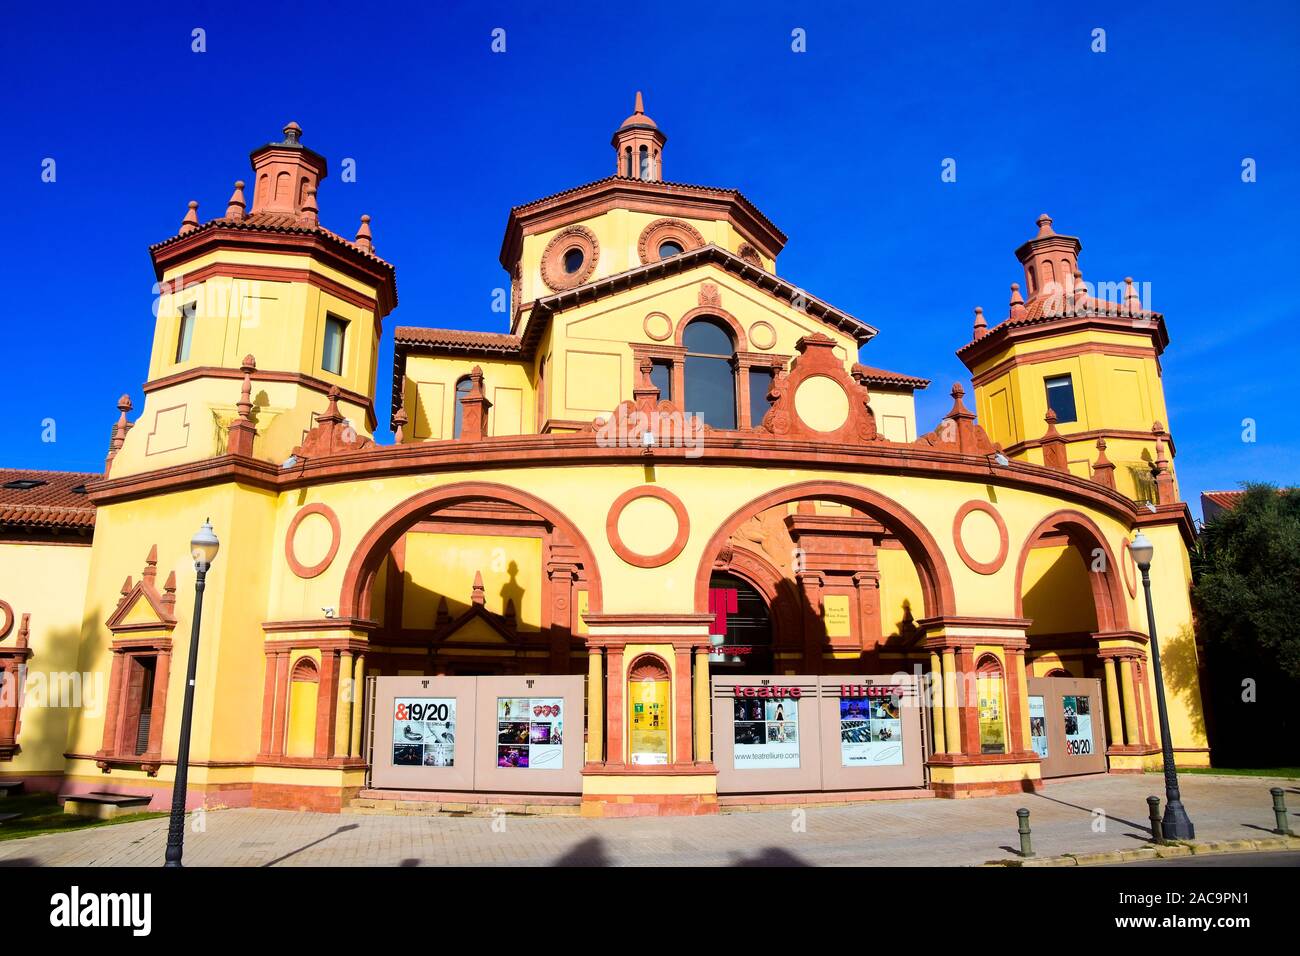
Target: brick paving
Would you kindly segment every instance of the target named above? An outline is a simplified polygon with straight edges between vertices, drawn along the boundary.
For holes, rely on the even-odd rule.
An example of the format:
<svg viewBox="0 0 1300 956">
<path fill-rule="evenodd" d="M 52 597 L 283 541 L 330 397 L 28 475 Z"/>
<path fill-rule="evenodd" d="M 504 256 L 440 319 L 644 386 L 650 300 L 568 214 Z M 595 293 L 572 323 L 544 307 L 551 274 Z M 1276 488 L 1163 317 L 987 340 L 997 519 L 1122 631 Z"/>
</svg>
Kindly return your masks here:
<svg viewBox="0 0 1300 956">
<path fill-rule="evenodd" d="M 1040 856 L 1134 849 L 1148 841 L 1146 795 L 1164 793 L 1161 775 L 1089 777 L 1051 784 L 1038 794 L 962 800 L 919 799 L 806 809 L 803 829 L 789 809 L 721 814 L 708 817 L 594 819 L 560 816 L 436 816 L 340 815 L 234 808 L 206 813 L 204 832 L 186 832 L 185 863 L 190 866 L 641 865 L 712 866 L 768 865 L 971 865 L 1012 857 L 1017 842 L 1015 808 L 1030 808 L 1034 847 Z M 48 835 L 0 843 L 0 866 L 154 866 L 162 863 L 168 821 L 162 818 L 76 832 Z M 1255 840 L 1269 837 L 1274 824 L 1269 786 L 1286 788 L 1295 830 L 1300 833 L 1300 787 L 1295 781 L 1191 775 L 1181 778 L 1184 802 L 1197 828 L 1197 840 Z"/>
</svg>

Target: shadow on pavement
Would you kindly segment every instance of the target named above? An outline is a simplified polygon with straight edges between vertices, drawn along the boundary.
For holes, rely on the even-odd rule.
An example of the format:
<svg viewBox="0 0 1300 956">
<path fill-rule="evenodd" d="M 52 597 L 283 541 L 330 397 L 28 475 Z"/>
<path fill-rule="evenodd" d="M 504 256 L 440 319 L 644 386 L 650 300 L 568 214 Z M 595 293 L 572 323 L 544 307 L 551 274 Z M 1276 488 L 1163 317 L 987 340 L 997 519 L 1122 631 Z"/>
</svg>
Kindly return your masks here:
<svg viewBox="0 0 1300 956">
<path fill-rule="evenodd" d="M 595 836 L 580 842 L 555 861 L 551 866 L 562 867 L 603 867 L 612 866 L 611 862 L 604 852 L 603 841 Z"/>
<path fill-rule="evenodd" d="M 263 867 L 269 867 L 274 866 L 327 840 L 342 833 L 358 829 L 360 825 L 355 823 L 338 827 L 336 830 L 314 841 L 287 853 L 280 857 L 263 864 Z"/>
<path fill-rule="evenodd" d="M 772 847 L 759 851 L 755 856 L 738 858 L 732 865 L 738 867 L 807 867 L 811 865 L 799 857 L 783 849 Z"/>
</svg>

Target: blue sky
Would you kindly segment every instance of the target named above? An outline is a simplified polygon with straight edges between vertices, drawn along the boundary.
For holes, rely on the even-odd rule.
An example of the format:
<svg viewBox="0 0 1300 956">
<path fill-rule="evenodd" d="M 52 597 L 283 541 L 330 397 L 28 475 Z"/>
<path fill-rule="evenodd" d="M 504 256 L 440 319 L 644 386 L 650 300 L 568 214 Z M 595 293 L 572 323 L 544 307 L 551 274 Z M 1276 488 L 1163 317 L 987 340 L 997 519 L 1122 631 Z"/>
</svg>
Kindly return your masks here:
<svg viewBox="0 0 1300 956">
<path fill-rule="evenodd" d="M 122 9 L 48 3 L 10 11 L 0 46 L 5 224 L 0 243 L 9 297 L 4 334 L 8 410 L 0 419 L 0 464 L 22 468 L 101 469 L 118 396 L 128 391 L 140 408 L 153 322 L 149 244 L 175 233 L 190 198 L 205 219 L 222 213 L 234 179 L 248 177 L 248 153 L 294 118 L 332 167 L 318 197 L 323 224 L 351 236 L 361 212 L 372 214 L 377 251 L 397 265 L 401 305 L 387 323 L 377 396 L 385 421 L 394 324 L 504 330 L 491 293 L 508 282 L 496 259 L 509 206 L 610 174 L 610 136 L 642 88 L 648 111 L 668 133 L 667 179 L 739 188 L 791 237 L 778 269 L 785 277 L 881 329 L 862 361 L 934 379 L 918 403 L 919 425 L 927 429 L 948 409 L 948 385 L 968 376 L 952 352 L 969 338 L 973 306 L 1004 318 L 1010 281 L 1024 281 L 1013 251 L 1047 210 L 1061 232 L 1082 237 L 1081 269 L 1089 281 L 1147 281 L 1173 341 L 1162 362 L 1182 492 L 1199 515 L 1198 493 L 1250 479 L 1295 483 L 1300 445 L 1296 395 L 1300 186 L 1300 9 L 1294 3 L 1071 4 L 766 4 L 649 4 L 633 15 L 604 4 L 318 4 L 281 10 L 274 4 L 178 3 Z M 343 184 L 336 173 L 344 156 L 357 160 L 357 182 Z M 45 157 L 57 160 L 57 183 L 40 181 Z M 506 30 L 506 53 L 490 52 L 492 29 Z M 193 28 L 206 30 L 207 53 L 191 52 Z M 957 160 L 957 182 L 941 182 L 943 159 Z M 1242 183 L 1241 162 L 1256 160 L 1257 182 Z M 794 29 L 806 30 L 807 53 L 790 50 Z M 1257 442 L 1241 441 L 1244 418 L 1257 422 Z M 57 441 L 42 442 L 43 419 L 56 419 Z M 1095 28 L 1106 30 L 1106 53 L 1091 52 Z"/>
</svg>

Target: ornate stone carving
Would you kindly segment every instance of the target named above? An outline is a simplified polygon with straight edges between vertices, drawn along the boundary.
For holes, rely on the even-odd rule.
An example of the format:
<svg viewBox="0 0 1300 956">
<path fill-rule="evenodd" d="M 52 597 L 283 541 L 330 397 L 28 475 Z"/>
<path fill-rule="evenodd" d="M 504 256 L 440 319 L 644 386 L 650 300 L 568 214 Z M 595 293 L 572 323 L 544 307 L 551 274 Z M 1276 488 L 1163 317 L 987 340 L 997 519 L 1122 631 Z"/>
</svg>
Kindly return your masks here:
<svg viewBox="0 0 1300 956">
<path fill-rule="evenodd" d="M 307 433 L 302 443 L 293 449 L 292 454 L 299 459 L 310 459 L 369 450 L 375 447 L 372 440 L 358 434 L 355 428 L 340 413 L 337 405 L 340 389 L 333 385 L 329 392 L 326 412 L 316 417 L 316 424 Z"/>
<path fill-rule="evenodd" d="M 1001 446 L 992 442 L 981 426 L 976 423 L 974 414 L 963 405 L 964 388 L 959 384 L 954 384 L 950 393 L 954 400 L 953 408 L 933 431 L 920 437 L 911 444 L 972 455 L 989 456 L 999 451 Z"/>
<path fill-rule="evenodd" d="M 684 252 L 703 246 L 705 242 L 703 237 L 697 229 L 683 220 L 670 218 L 661 218 L 650 223 L 641 233 L 638 243 L 638 252 L 641 263 L 646 264 L 660 260 L 659 248 L 666 241 L 675 241 Z"/>
<path fill-rule="evenodd" d="M 771 406 L 756 430 L 783 437 L 850 443 L 884 441 L 878 432 L 867 386 L 851 377 L 833 351 L 836 343 L 830 337 L 817 333 L 800 339 L 796 346 L 799 353 L 789 372 L 778 371 L 767 396 Z M 819 407 L 832 401 L 838 406 L 825 421 L 817 419 Z M 821 380 L 808 386 L 813 379 Z"/>
<path fill-rule="evenodd" d="M 541 275 L 544 282 L 551 290 L 558 292 L 574 288 L 585 283 L 592 274 L 599 258 L 599 242 L 592 230 L 580 225 L 574 225 L 563 230 L 551 239 L 541 256 Z M 563 260 L 566 253 L 574 247 L 582 251 L 583 262 L 576 272 L 566 273 Z"/>
</svg>

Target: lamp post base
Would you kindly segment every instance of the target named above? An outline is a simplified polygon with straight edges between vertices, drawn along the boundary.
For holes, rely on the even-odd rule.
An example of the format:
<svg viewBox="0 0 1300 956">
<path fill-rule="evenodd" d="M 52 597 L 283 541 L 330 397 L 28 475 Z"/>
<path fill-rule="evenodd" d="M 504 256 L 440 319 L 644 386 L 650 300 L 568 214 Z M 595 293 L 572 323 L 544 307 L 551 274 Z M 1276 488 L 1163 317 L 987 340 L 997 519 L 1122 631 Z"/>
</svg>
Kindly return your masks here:
<svg viewBox="0 0 1300 956">
<path fill-rule="evenodd" d="M 1195 829 L 1180 800 L 1175 799 L 1168 802 L 1163 816 L 1162 825 L 1163 836 L 1167 840 L 1192 840 L 1195 836 Z"/>
</svg>

